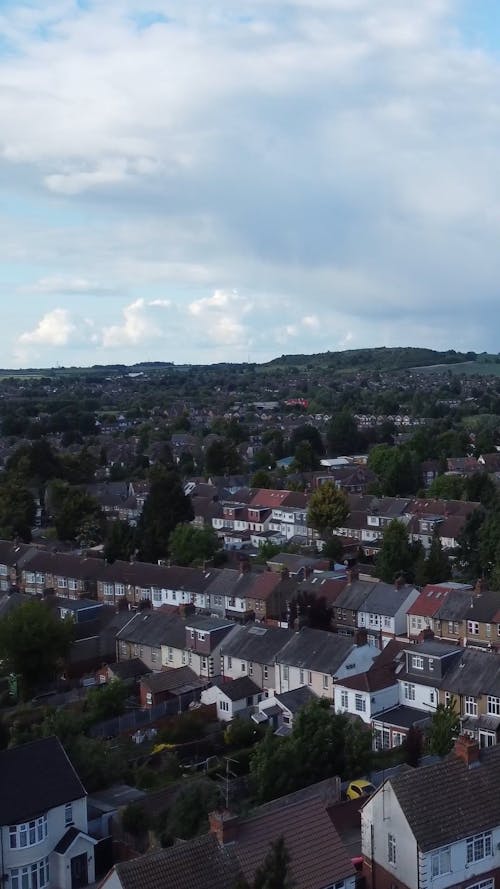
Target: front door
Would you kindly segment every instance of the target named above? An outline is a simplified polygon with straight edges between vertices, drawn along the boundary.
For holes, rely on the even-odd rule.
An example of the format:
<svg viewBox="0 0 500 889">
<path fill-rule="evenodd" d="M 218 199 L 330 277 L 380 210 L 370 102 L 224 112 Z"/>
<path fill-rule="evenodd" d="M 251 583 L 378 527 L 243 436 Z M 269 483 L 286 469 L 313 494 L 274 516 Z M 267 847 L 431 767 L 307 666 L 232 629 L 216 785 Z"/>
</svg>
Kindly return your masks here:
<svg viewBox="0 0 500 889">
<path fill-rule="evenodd" d="M 88 871 L 87 854 L 83 853 L 71 859 L 71 889 L 80 889 L 88 885 Z"/>
</svg>

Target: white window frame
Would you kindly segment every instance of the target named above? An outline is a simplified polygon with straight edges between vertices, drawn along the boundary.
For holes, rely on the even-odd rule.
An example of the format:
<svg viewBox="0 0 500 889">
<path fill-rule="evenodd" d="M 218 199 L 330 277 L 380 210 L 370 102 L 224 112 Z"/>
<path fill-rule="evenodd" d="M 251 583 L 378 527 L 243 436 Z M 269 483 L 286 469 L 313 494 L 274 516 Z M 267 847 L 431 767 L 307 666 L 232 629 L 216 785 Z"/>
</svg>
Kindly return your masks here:
<svg viewBox="0 0 500 889">
<path fill-rule="evenodd" d="M 49 858 L 45 857 L 37 862 L 11 869 L 9 884 L 10 889 L 42 889 L 49 885 Z"/>
<path fill-rule="evenodd" d="M 471 620 L 467 620 L 467 633 L 473 635 L 478 635 L 479 633 L 479 622 Z"/>
<path fill-rule="evenodd" d="M 30 847 L 38 844 L 42 842 L 46 839 L 48 830 L 47 821 L 47 816 L 46 814 L 30 821 L 9 826 L 9 845 L 10 849 L 18 849 Z"/>
<path fill-rule="evenodd" d="M 415 701 L 416 697 L 416 689 L 415 684 L 405 681 L 403 685 L 403 692 L 405 700 Z"/>
<path fill-rule="evenodd" d="M 487 700 L 487 711 L 488 715 L 500 716 L 500 698 L 492 695 L 488 695 Z"/>
<path fill-rule="evenodd" d="M 451 873 L 451 847 L 447 846 L 431 854 L 431 874 L 432 878 Z"/>
<path fill-rule="evenodd" d="M 424 668 L 424 659 L 422 656 L 418 655 L 412 655 L 411 662 L 412 669 L 423 670 Z"/>
<path fill-rule="evenodd" d="M 364 695 L 360 693 L 355 693 L 355 710 L 358 712 L 366 712 L 366 699 Z"/>
<path fill-rule="evenodd" d="M 466 889 L 494 889 L 495 885 L 495 881 L 493 877 L 485 880 L 472 884 L 466 887 Z"/>
<path fill-rule="evenodd" d="M 464 711 L 465 715 L 475 717 L 478 715 L 478 705 L 477 698 L 470 696 L 464 696 Z"/>
<path fill-rule="evenodd" d="M 73 824 L 73 806 L 71 802 L 65 804 L 65 826 L 67 827 Z"/>
<path fill-rule="evenodd" d="M 493 855 L 492 831 L 486 831 L 466 839 L 466 865 L 482 861 Z"/>
<path fill-rule="evenodd" d="M 341 708 L 345 708 L 347 711 L 349 704 L 349 700 L 348 691 L 346 690 L 341 690 Z"/>
</svg>

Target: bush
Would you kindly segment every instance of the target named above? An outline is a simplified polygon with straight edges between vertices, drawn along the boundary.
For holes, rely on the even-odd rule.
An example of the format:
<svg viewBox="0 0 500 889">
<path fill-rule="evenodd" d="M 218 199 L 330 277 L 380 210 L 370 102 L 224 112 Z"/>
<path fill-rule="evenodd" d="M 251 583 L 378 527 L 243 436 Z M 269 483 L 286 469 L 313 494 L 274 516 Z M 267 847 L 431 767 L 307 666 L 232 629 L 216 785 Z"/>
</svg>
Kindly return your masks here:
<svg viewBox="0 0 500 889">
<path fill-rule="evenodd" d="M 121 821 L 123 830 L 135 837 L 143 836 L 148 830 L 150 825 L 148 816 L 143 807 L 138 803 L 131 803 L 122 811 Z"/>
</svg>

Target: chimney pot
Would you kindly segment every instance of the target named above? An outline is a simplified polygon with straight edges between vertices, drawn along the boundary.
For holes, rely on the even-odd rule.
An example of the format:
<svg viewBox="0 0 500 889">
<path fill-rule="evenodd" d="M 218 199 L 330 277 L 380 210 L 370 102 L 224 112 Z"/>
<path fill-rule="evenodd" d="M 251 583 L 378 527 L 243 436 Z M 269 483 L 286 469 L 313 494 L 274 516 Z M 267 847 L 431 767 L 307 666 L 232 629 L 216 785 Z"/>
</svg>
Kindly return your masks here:
<svg viewBox="0 0 500 889">
<path fill-rule="evenodd" d="M 458 737 L 455 743 L 454 750 L 455 755 L 463 761 L 468 768 L 479 765 L 479 747 L 477 742 L 468 735 L 464 734 Z"/>
<path fill-rule="evenodd" d="M 354 641 L 356 646 L 360 647 L 368 644 L 368 635 L 366 629 L 362 628 L 357 628 L 354 635 Z"/>
</svg>

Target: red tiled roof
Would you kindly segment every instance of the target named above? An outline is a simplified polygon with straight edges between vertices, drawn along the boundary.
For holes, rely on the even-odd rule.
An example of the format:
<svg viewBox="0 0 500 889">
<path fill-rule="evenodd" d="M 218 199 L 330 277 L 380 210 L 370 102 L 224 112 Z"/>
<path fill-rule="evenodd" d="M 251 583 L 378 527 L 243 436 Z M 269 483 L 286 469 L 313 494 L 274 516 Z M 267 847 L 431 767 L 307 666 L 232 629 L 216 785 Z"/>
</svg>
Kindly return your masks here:
<svg viewBox="0 0 500 889">
<path fill-rule="evenodd" d="M 408 615 L 416 615 L 426 617 L 431 617 L 436 613 L 446 600 L 451 591 L 450 589 L 438 588 L 432 585 L 428 585 L 422 589 L 419 596 L 407 611 Z"/>
<path fill-rule="evenodd" d="M 257 506 L 271 508 L 280 506 L 290 493 L 291 492 L 272 489 L 258 489 L 254 494 L 249 504 L 250 507 Z"/>
</svg>

